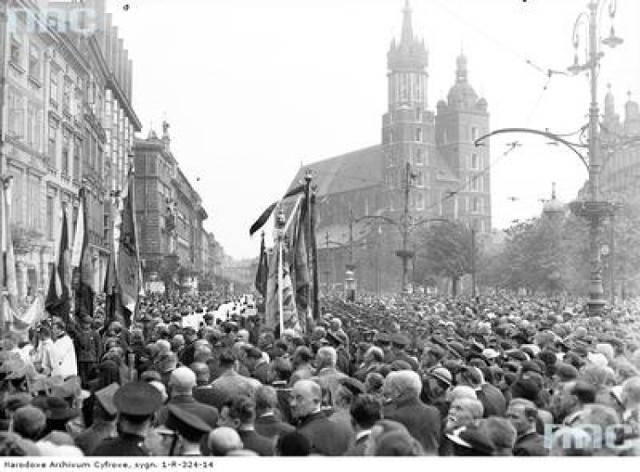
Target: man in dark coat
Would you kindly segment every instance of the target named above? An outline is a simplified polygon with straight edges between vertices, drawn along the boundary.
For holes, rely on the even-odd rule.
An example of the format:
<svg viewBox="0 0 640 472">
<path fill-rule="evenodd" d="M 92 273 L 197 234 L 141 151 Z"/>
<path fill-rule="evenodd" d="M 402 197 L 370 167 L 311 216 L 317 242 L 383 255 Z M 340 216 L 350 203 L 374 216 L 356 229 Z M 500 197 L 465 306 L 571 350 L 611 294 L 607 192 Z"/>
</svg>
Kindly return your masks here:
<svg viewBox="0 0 640 472">
<path fill-rule="evenodd" d="M 517 398 L 512 400 L 509 404 L 507 412 L 507 417 L 515 428 L 517 433 L 517 438 L 513 450 L 513 456 L 547 456 L 549 451 L 545 448 L 544 441 L 544 437 L 536 432 L 536 423 L 538 415 L 537 410 L 533 402 L 522 398 Z"/>
<path fill-rule="evenodd" d="M 376 396 L 368 394 L 363 394 L 357 396 L 351 406 L 350 412 L 356 433 L 356 442 L 345 452 L 344 456 L 364 456 L 367 442 L 371 434 L 371 431 L 375 423 L 382 418 L 382 406 L 379 400 Z"/>
<path fill-rule="evenodd" d="M 384 418 L 402 423 L 414 437 L 421 443 L 427 454 L 436 454 L 439 446 L 441 423 L 440 413 L 435 407 L 423 404 L 419 398 L 422 388 L 422 381 L 416 372 L 408 370 L 395 371 L 386 376 L 384 388 L 390 397 L 392 401 L 384 407 Z"/>
<path fill-rule="evenodd" d="M 256 413 L 255 428 L 257 433 L 265 437 L 274 438 L 295 431 L 295 427 L 287 423 L 282 421 L 280 412 L 277 411 L 279 402 L 277 393 L 274 387 L 270 386 L 262 386 L 257 390 L 255 395 L 256 407 Z"/>
<path fill-rule="evenodd" d="M 254 400 L 244 395 L 240 395 L 232 399 L 222 408 L 219 426 L 228 426 L 234 428 L 238 433 L 245 449 L 253 451 L 260 456 L 273 456 L 275 453 L 275 440 L 258 434 L 255 429 L 256 407 Z"/>
<path fill-rule="evenodd" d="M 86 388 L 93 372 L 102 356 L 102 339 L 96 330 L 92 329 L 92 319 L 88 314 L 83 314 L 79 321 L 77 329 L 73 334 L 73 337 L 78 367 L 78 374 L 81 378 L 82 386 Z"/>
<path fill-rule="evenodd" d="M 317 383 L 311 380 L 300 380 L 293 386 L 291 404 L 293 416 L 298 419 L 298 432 L 306 437 L 311 444 L 311 453 L 329 456 L 342 456 L 349 447 L 349 436 L 344 434 L 339 426 L 329 421 L 321 408 L 322 396 L 322 389 Z"/>
<path fill-rule="evenodd" d="M 172 372 L 169 381 L 170 399 L 167 405 L 163 406 L 159 411 L 157 420 L 158 424 L 166 424 L 169 416 L 169 405 L 177 405 L 198 417 L 207 423 L 211 428 L 215 428 L 217 424 L 219 416 L 217 408 L 213 406 L 201 403 L 193 397 L 193 390 L 196 385 L 196 377 L 194 372 L 190 369 L 186 367 L 179 367 Z"/>
<path fill-rule="evenodd" d="M 158 389 L 143 381 L 135 381 L 125 384 L 116 391 L 113 398 L 113 402 L 118 412 L 118 437 L 103 440 L 91 453 L 95 456 L 149 456 L 150 452 L 144 445 L 144 441 L 150 430 L 151 422 L 154 413 L 158 410 L 162 403 L 162 396 Z"/>
</svg>

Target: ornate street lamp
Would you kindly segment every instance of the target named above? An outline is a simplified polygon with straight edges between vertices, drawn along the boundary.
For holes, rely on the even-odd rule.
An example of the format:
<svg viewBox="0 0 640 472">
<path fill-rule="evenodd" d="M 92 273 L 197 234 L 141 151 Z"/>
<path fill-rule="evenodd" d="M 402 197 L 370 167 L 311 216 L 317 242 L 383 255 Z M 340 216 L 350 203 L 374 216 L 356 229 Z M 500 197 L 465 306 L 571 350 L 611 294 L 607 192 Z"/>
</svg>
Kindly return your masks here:
<svg viewBox="0 0 640 472">
<path fill-rule="evenodd" d="M 570 142 L 550 132 L 524 128 L 509 128 L 496 130 L 476 140 L 476 146 L 480 146 L 483 141 L 494 135 L 508 133 L 528 133 L 543 136 L 568 147 L 579 157 L 589 172 L 587 196 L 569 205 L 573 213 L 589 221 L 589 237 L 590 271 L 588 311 L 592 317 L 600 314 L 605 304 L 602 277 L 601 253 L 598 235 L 604 220 L 615 213 L 616 204 L 602 197 L 600 187 L 600 175 L 602 164 L 600 136 L 599 110 L 597 98 L 597 74 L 601 59 L 604 55 L 599 48 L 599 22 L 602 13 L 607 6 L 611 22 L 616 16 L 616 0 L 590 0 L 587 12 L 580 13 L 575 23 L 572 36 L 575 51 L 573 64 L 567 68 L 574 75 L 588 71 L 590 82 L 590 94 L 591 100 L 589 112 L 588 137 L 588 146 Z M 587 56 L 585 62 L 581 64 L 578 52 L 579 48 L 581 31 L 586 31 L 588 38 Z M 611 27 L 609 36 L 601 41 L 606 46 L 615 47 L 624 41 L 615 35 L 615 29 Z M 587 156 L 583 155 L 580 148 L 588 148 Z"/>
<path fill-rule="evenodd" d="M 575 51 L 574 63 L 568 70 L 574 74 L 586 71 L 589 75 L 591 104 L 590 102 L 588 137 L 589 146 L 588 159 L 589 177 L 587 198 L 571 203 L 571 210 L 578 216 L 585 218 L 589 223 L 589 248 L 590 266 L 589 297 L 588 306 L 590 315 L 594 316 L 600 314 L 605 304 L 602 277 L 601 253 L 598 239 L 598 235 L 604 220 L 615 213 L 615 205 L 602 197 L 600 186 L 600 172 L 602 167 L 598 97 L 598 69 L 600 65 L 600 61 L 604 54 L 600 51 L 599 40 L 600 36 L 599 25 L 601 14 L 607 6 L 611 23 L 616 15 L 616 0 L 591 0 L 588 5 L 588 12 L 581 13 L 576 20 L 573 31 L 573 43 Z M 585 27 L 588 35 L 587 57 L 583 65 L 578 63 L 578 52 L 581 39 L 580 32 L 586 31 L 580 27 Z M 612 25 L 608 37 L 601 41 L 605 46 L 614 47 L 622 43 L 622 39 L 616 36 Z"/>
</svg>

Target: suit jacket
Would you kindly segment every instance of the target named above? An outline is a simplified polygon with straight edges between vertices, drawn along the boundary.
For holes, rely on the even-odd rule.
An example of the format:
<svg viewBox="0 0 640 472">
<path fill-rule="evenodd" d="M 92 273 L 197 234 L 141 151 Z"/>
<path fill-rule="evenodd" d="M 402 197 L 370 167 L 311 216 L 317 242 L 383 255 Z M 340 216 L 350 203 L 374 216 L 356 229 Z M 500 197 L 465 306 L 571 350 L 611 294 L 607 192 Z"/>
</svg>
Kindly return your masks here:
<svg viewBox="0 0 640 472">
<path fill-rule="evenodd" d="M 91 454 L 95 456 L 150 456 L 151 454 L 144 444 L 144 438 L 134 435 L 126 434 L 122 434 L 116 438 L 109 438 L 105 439 L 95 448 Z"/>
<path fill-rule="evenodd" d="M 270 438 L 274 438 L 295 431 L 295 427 L 278 419 L 273 413 L 269 415 L 256 418 L 255 423 L 255 429 L 258 434 Z"/>
<path fill-rule="evenodd" d="M 244 449 L 247 449 L 255 452 L 260 456 L 271 456 L 275 455 L 275 443 L 272 439 L 262 436 L 253 430 L 237 431 L 242 440 Z"/>
<path fill-rule="evenodd" d="M 333 407 L 336 396 L 336 393 L 340 385 L 341 380 L 348 377 L 347 375 L 339 371 L 335 368 L 322 368 L 318 373 L 316 377 L 319 383 L 323 389 L 330 391 L 331 395 L 331 404 Z"/>
<path fill-rule="evenodd" d="M 213 389 L 212 397 L 214 406 L 220 410 L 225 403 L 230 399 L 239 395 L 244 395 L 252 397 L 260 383 L 254 379 L 250 379 L 241 375 L 236 372 L 231 370 L 227 370 L 218 377 L 211 385 Z"/>
<path fill-rule="evenodd" d="M 530 432 L 518 438 L 517 439 L 513 449 L 513 456 L 547 456 L 549 451 L 544 447 L 544 437 L 536 432 Z"/>
<path fill-rule="evenodd" d="M 216 399 L 215 392 L 211 385 L 202 385 L 194 388 L 193 391 L 193 396 L 197 401 L 210 406 L 216 407 Z"/>
<path fill-rule="evenodd" d="M 397 421 L 403 424 L 408 430 L 411 435 L 419 441 L 428 454 L 437 454 L 440 439 L 441 429 L 441 420 L 439 411 L 433 406 L 426 405 L 417 398 L 413 398 L 391 403 L 384 407 L 384 418 Z"/>
<path fill-rule="evenodd" d="M 211 427 L 216 428 L 219 416 L 218 409 L 212 406 L 201 403 L 191 396 L 179 396 L 169 400 L 169 402 L 160 409 L 158 413 L 157 420 L 157 424 L 166 424 L 169 414 L 168 405 L 175 405 L 182 408 L 186 411 L 193 414 L 201 419 Z"/>
<path fill-rule="evenodd" d="M 346 452 L 349 446 L 350 435 L 345 433 L 339 426 L 329 421 L 324 412 L 321 411 L 308 416 L 301 421 L 298 427 L 298 432 L 306 437 L 311 444 L 311 453 L 327 456 L 341 456 Z"/>
</svg>

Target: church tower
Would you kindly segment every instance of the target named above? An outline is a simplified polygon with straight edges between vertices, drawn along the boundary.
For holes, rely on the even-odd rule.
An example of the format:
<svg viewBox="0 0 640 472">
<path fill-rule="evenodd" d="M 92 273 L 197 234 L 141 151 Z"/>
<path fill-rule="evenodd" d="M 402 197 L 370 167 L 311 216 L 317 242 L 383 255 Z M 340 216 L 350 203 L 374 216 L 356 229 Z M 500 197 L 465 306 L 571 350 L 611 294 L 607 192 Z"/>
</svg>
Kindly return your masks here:
<svg viewBox="0 0 640 472">
<path fill-rule="evenodd" d="M 412 10 L 407 0 L 403 12 L 403 21 L 400 41 L 393 40 L 387 55 L 388 81 L 388 111 L 383 115 L 382 140 L 384 156 L 383 169 L 386 198 L 384 209 L 393 212 L 403 211 L 404 205 L 404 191 L 407 163 L 411 164 L 410 212 L 423 212 L 428 204 L 428 197 L 430 156 L 434 150 L 434 116 L 432 112 L 427 111 L 428 53 L 423 40 L 414 34 L 412 20 Z"/>
<path fill-rule="evenodd" d="M 449 207 L 446 212 L 450 217 L 474 224 L 479 232 L 491 232 L 491 190 L 489 145 L 486 140 L 480 148 L 475 146 L 475 140 L 489 132 L 489 117 L 487 100 L 479 97 L 469 82 L 468 58 L 462 52 L 456 61 L 456 80 L 448 94 L 447 101 L 440 100 L 437 105 L 436 127 L 435 138 L 440 154 L 459 181 L 456 187 L 447 190 L 455 193 L 447 202 Z"/>
</svg>

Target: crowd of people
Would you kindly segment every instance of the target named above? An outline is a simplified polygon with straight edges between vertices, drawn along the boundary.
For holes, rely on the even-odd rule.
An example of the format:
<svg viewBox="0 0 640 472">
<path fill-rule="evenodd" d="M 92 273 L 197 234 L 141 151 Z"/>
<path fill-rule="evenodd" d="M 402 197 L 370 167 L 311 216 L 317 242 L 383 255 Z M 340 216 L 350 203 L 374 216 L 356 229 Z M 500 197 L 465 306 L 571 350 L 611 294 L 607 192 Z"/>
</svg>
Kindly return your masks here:
<svg viewBox="0 0 640 472">
<path fill-rule="evenodd" d="M 600 316 L 588 316 L 584 303 L 568 298 L 525 298 L 507 294 L 454 299 L 427 295 L 387 297 L 363 296 L 351 303 L 336 297 L 322 299 L 321 314 L 306 333 L 267 328 L 252 303 L 210 293 L 145 297 L 130 327 L 121 321 L 104 322 L 104 302 L 98 298 L 94 315 L 68 321 L 53 318 L 35 327 L 32 339 L 18 343 L 7 341 L 0 352 L 0 455 L 11 456 L 335 456 L 463 456 L 640 455 L 640 302 L 634 299 L 604 310 Z"/>
</svg>

